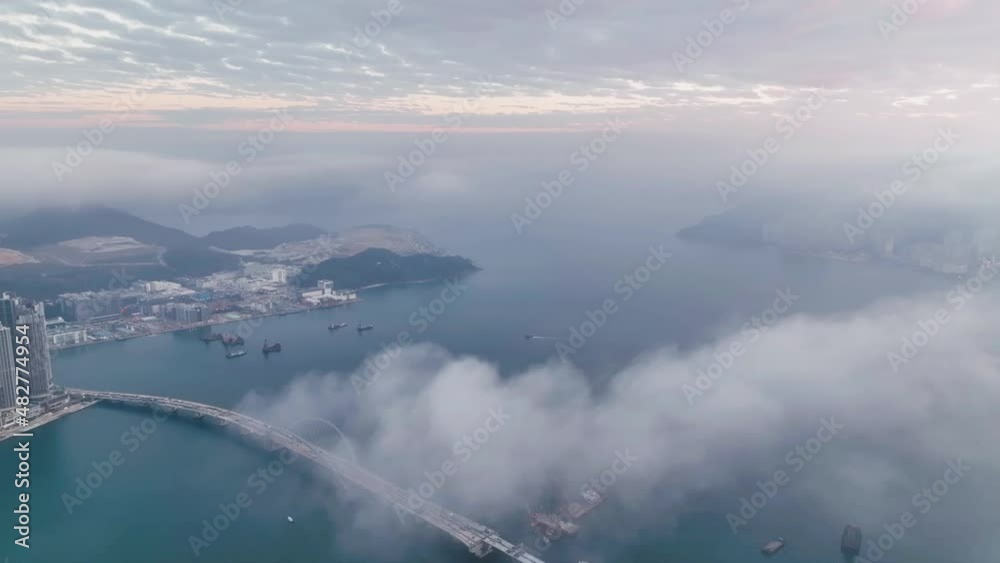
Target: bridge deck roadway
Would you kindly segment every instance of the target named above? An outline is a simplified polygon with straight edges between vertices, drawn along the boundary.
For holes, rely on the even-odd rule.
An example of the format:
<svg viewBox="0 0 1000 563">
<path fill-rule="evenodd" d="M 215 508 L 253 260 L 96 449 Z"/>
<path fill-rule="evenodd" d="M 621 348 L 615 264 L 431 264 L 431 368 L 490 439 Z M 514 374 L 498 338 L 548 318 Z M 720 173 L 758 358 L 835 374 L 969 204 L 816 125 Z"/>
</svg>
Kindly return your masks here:
<svg viewBox="0 0 1000 563">
<path fill-rule="evenodd" d="M 138 394 L 67 389 L 73 397 L 83 400 L 104 400 L 124 403 L 150 408 L 154 406 L 167 410 L 174 409 L 209 417 L 225 424 L 235 424 L 249 433 L 262 438 L 267 438 L 329 470 L 354 484 L 397 506 L 450 535 L 468 547 L 472 552 L 482 556 L 494 548 L 521 563 L 545 563 L 520 547 L 504 539 L 491 529 L 425 500 L 418 509 L 412 509 L 408 503 L 409 495 L 406 491 L 351 461 L 322 449 L 288 430 L 277 428 L 242 414 L 205 404 L 172 398 Z"/>
</svg>

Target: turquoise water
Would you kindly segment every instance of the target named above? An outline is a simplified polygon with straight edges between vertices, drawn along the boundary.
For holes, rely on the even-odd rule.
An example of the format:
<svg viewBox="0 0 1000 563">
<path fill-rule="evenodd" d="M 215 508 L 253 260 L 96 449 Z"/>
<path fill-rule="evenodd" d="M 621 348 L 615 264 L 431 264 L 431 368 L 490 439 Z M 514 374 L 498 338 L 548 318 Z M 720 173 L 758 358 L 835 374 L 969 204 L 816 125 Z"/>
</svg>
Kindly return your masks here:
<svg viewBox="0 0 1000 563">
<path fill-rule="evenodd" d="M 251 484 L 251 475 L 278 459 L 213 428 L 185 420 L 166 419 L 149 432 L 148 413 L 98 406 L 39 429 L 32 442 L 32 549 L 12 551 L 13 535 L 5 522 L 0 554 L 10 554 L 10 562 L 175 562 L 195 560 L 214 563 L 469 561 L 477 559 L 433 531 L 417 526 L 401 526 L 391 510 L 375 508 L 314 474 L 301 462 L 292 462 L 263 490 Z M 553 342 L 523 340 L 523 333 L 563 336 L 613 292 L 614 281 L 646 259 L 646 246 L 596 253 L 577 250 L 552 256 L 543 251 L 478 259 L 485 269 L 464 282 L 469 288 L 420 335 L 410 322 L 410 315 L 442 293 L 438 283 L 363 291 L 363 302 L 348 307 L 265 320 L 247 341 L 248 356 L 227 361 L 219 344 L 205 345 L 193 331 L 59 352 L 54 360 L 57 381 L 67 386 L 161 394 L 232 408 L 251 391 L 272 394 L 308 372 L 349 372 L 403 329 L 419 340 L 438 343 L 453 353 L 486 358 L 507 375 L 553 358 Z M 768 250 L 735 252 L 673 243 L 675 253 L 667 269 L 657 275 L 573 358 L 597 385 L 640 353 L 668 345 L 685 349 L 710 340 L 717 331 L 755 313 L 772 300 L 775 288 L 793 286 L 803 295 L 800 312 L 821 314 L 857 308 L 885 295 L 944 288 L 950 281 L 878 265 L 840 263 L 808 258 L 790 260 Z M 723 514 L 732 509 L 732 499 L 748 492 L 744 482 L 677 505 L 654 494 L 640 506 L 625 507 L 613 499 L 595 513 L 578 539 L 552 548 L 542 556 L 546 561 L 663 561 L 736 562 L 758 560 L 757 548 L 775 532 L 796 540 L 778 557 L 790 563 L 842 560 L 837 549 L 842 522 L 829 522 L 791 495 L 778 499 L 740 535 L 731 534 Z M 251 502 L 196 558 L 188 539 L 244 492 Z M 124 459 L 82 503 L 67 510 L 64 501 L 97 466 L 103 468 L 116 450 Z M 936 561 L 926 542 L 914 538 L 909 548 L 893 551 L 898 560 Z M 534 541 L 520 519 L 493 523 L 513 540 Z M 350 327 L 332 335 L 325 327 L 332 322 L 374 322 L 376 330 L 359 336 Z M 283 343 L 284 351 L 266 358 L 258 352 L 265 338 Z M 146 438 L 132 452 L 121 436 L 134 427 Z M 0 475 L 14 475 L 13 453 L 0 454 Z M 12 503 L 15 491 L 6 477 L 0 499 Z"/>
</svg>

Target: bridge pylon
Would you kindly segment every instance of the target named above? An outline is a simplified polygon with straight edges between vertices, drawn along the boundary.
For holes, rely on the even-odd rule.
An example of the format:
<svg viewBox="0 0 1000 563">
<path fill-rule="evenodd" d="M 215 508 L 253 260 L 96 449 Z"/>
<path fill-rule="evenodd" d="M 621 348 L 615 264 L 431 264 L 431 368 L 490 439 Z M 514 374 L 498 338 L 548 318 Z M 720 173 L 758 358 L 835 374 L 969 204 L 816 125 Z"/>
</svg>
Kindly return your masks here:
<svg viewBox="0 0 1000 563">
<path fill-rule="evenodd" d="M 481 558 L 485 557 L 491 553 L 493 549 L 493 547 L 484 541 L 479 541 L 470 547 L 470 552 L 475 555 Z"/>
</svg>

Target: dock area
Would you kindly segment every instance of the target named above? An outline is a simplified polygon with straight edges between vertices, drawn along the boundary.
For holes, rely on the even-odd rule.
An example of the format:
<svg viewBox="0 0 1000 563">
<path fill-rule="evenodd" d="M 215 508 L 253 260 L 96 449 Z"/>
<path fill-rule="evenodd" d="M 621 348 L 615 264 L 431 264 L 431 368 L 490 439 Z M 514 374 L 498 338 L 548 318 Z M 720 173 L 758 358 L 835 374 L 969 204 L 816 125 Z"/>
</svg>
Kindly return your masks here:
<svg viewBox="0 0 1000 563">
<path fill-rule="evenodd" d="M 0 429 L 0 442 L 4 441 L 12 437 L 16 434 L 21 434 L 30 432 L 44 425 L 87 408 L 100 401 L 88 400 L 90 401 L 81 401 L 71 402 L 53 410 L 42 414 L 30 420 L 27 425 L 23 426 L 15 424 L 11 424 Z"/>
</svg>

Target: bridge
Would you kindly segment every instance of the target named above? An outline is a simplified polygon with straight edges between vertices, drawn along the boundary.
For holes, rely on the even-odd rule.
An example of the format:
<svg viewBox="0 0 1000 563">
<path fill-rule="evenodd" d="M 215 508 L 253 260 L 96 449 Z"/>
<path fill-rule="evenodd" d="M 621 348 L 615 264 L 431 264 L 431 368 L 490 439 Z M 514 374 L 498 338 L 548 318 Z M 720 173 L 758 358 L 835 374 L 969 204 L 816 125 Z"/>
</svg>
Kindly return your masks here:
<svg viewBox="0 0 1000 563">
<path fill-rule="evenodd" d="M 521 547 L 504 539 L 492 529 L 425 500 L 415 509 L 408 502 L 411 494 L 355 463 L 325 450 L 303 439 L 288 429 L 278 428 L 245 415 L 210 405 L 172 398 L 140 394 L 70 389 L 65 389 L 71 398 L 80 401 L 104 402 L 152 409 L 156 408 L 169 413 L 181 413 L 194 418 L 207 420 L 221 426 L 234 426 L 245 436 L 267 444 L 271 450 L 284 448 L 323 467 L 351 484 L 367 491 L 451 536 L 466 546 L 475 556 L 484 557 L 495 549 L 521 563 L 545 563 Z"/>
</svg>

